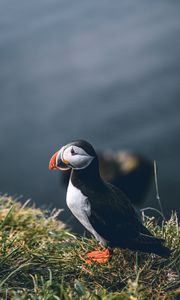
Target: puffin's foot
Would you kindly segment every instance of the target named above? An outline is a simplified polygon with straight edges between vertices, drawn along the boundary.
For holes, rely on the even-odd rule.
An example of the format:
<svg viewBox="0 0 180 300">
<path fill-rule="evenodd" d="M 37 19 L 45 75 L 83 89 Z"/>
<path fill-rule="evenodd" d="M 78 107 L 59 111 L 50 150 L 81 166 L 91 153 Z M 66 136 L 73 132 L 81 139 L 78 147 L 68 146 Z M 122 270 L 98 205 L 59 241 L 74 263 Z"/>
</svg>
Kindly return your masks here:
<svg viewBox="0 0 180 300">
<path fill-rule="evenodd" d="M 109 261 L 110 257 L 110 252 L 108 248 L 103 251 L 93 251 L 86 254 L 86 256 L 90 259 L 86 260 L 86 263 L 91 264 L 93 260 L 94 261 L 100 263 L 107 263 Z"/>
</svg>

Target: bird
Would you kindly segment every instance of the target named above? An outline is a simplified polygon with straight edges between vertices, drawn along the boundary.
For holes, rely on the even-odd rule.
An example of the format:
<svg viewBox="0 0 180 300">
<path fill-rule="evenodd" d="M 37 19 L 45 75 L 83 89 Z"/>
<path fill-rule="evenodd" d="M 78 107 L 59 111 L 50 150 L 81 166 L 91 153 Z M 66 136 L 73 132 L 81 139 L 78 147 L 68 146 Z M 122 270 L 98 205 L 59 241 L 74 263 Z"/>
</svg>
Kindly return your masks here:
<svg viewBox="0 0 180 300">
<path fill-rule="evenodd" d="M 129 199 L 133 205 L 138 206 L 142 204 L 149 189 L 152 182 L 153 177 L 154 173 L 154 165 L 152 160 L 143 155 L 138 153 L 131 150 L 120 150 L 118 151 L 106 150 L 104 151 L 98 151 L 97 154 L 99 162 L 99 168 L 101 177 L 106 181 L 111 183 L 121 189 L 126 195 Z M 71 170 L 67 170 L 67 172 L 61 172 L 60 177 L 61 183 L 66 187 L 68 186 Z"/>
<path fill-rule="evenodd" d="M 101 263 L 105 263 L 109 261 L 113 253 L 114 248 L 126 248 L 130 250 L 156 254 L 167 259 L 171 254 L 171 250 L 164 245 L 165 240 L 154 236 L 143 224 L 131 202 L 123 192 L 117 187 L 103 180 L 100 174 L 98 157 L 92 145 L 88 142 L 84 140 L 76 140 L 61 147 L 51 158 L 49 162 L 49 170 L 62 170 L 67 171 L 71 168 L 71 173 L 67 190 L 66 199 L 67 205 L 73 214 L 79 221 L 95 238 L 104 247 L 103 251 L 92 251 L 86 254 L 87 259 L 87 263 L 93 261 Z"/>
</svg>

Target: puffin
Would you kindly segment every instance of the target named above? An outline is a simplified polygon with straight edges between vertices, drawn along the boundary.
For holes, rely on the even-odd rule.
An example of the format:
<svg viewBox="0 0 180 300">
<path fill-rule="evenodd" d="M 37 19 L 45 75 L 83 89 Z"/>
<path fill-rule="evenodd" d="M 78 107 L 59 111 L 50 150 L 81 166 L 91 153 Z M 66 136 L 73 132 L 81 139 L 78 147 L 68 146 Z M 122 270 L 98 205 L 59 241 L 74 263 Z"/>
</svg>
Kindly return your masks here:
<svg viewBox="0 0 180 300">
<path fill-rule="evenodd" d="M 164 245 L 165 240 L 154 236 L 142 223 L 140 218 L 128 197 L 117 187 L 103 180 L 100 174 L 98 157 L 92 145 L 84 140 L 76 140 L 60 148 L 51 158 L 49 162 L 49 170 L 61 170 L 66 171 L 71 169 L 71 173 L 67 190 L 66 201 L 68 207 L 72 213 L 87 230 L 99 241 L 104 250 L 100 251 L 93 251 L 86 254 L 87 259 L 87 263 L 94 261 L 101 263 L 107 263 L 113 254 L 113 248 L 126 248 L 130 250 L 156 254 L 167 259 L 171 254 L 171 250 Z"/>
<path fill-rule="evenodd" d="M 104 151 L 99 151 L 97 152 L 99 163 L 99 168 L 101 177 L 106 181 L 111 183 L 121 189 L 126 195 L 132 203 L 133 205 L 137 206 L 141 205 L 144 201 L 147 193 L 151 185 L 153 179 L 154 171 L 154 164 L 152 160 L 141 154 L 130 150 L 120 150 L 118 151 L 106 150 Z M 67 170 L 66 172 L 60 172 L 60 180 L 62 184 L 66 187 L 68 186 L 71 170 Z"/>
</svg>

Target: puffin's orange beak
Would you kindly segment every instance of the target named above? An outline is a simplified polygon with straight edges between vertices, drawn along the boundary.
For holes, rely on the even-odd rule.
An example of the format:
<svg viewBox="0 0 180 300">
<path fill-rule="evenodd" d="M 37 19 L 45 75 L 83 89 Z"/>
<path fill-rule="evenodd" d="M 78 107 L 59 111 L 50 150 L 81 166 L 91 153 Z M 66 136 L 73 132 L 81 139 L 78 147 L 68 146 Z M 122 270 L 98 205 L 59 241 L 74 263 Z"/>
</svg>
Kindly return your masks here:
<svg viewBox="0 0 180 300">
<path fill-rule="evenodd" d="M 61 160 L 60 153 L 62 150 L 62 148 L 54 154 L 51 158 L 49 164 L 49 170 L 68 170 L 71 168 L 68 166 L 69 162 L 69 161 L 62 159 Z"/>
<path fill-rule="evenodd" d="M 57 155 L 59 151 L 57 151 L 51 158 L 49 162 L 49 170 L 58 170 L 58 168 L 56 164 L 56 161 Z"/>
</svg>

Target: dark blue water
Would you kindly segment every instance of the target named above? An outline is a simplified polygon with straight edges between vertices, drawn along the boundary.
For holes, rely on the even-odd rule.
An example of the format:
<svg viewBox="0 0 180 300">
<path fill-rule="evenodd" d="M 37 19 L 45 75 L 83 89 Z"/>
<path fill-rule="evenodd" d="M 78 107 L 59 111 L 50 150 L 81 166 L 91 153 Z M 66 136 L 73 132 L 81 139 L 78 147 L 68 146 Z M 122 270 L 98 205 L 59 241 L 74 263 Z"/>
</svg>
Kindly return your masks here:
<svg viewBox="0 0 180 300">
<path fill-rule="evenodd" d="M 65 207 L 64 189 L 59 185 L 58 173 L 48 171 L 48 162 L 51 155 L 63 144 L 79 137 L 89 140 L 97 149 L 134 149 L 157 161 L 159 169 L 158 179 L 161 199 L 166 210 L 179 209 L 180 195 L 180 35 L 180 1 L 174 1 L 92 1 L 33 0 L 29 1 L 19 0 L 15 1 L 1 0 L 0 5 L 0 192 L 16 195 L 23 195 L 24 199 L 30 198 L 39 205 Z M 153 191 L 144 205 L 157 206 Z"/>
</svg>

